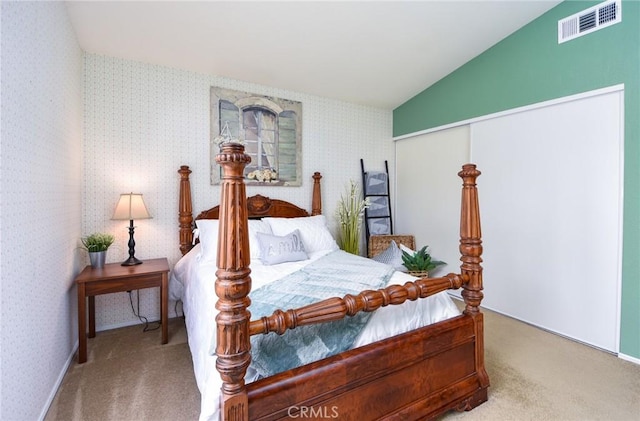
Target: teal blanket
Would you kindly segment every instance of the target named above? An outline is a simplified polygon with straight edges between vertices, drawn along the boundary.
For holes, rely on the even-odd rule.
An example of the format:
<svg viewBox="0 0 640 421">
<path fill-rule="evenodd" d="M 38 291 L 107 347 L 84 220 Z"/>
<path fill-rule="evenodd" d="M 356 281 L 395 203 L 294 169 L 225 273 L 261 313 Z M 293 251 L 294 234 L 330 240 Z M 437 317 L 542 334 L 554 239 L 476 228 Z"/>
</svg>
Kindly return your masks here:
<svg viewBox="0 0 640 421">
<path fill-rule="evenodd" d="M 251 292 L 251 304 L 249 308 L 252 321 L 271 314 L 277 309 L 285 310 L 298 308 L 330 297 L 342 297 L 348 294 L 357 294 L 364 290 L 377 289 L 386 286 L 394 271 L 392 267 L 339 250 L 330 253 L 298 271 Z M 347 317 L 338 321 L 299 327 L 288 331 L 281 335 L 272 332 L 264 335 L 255 335 L 251 337 L 252 367 L 260 377 L 265 377 L 333 355 L 349 349 L 368 320 L 371 314 L 362 312 L 352 317 Z"/>
</svg>

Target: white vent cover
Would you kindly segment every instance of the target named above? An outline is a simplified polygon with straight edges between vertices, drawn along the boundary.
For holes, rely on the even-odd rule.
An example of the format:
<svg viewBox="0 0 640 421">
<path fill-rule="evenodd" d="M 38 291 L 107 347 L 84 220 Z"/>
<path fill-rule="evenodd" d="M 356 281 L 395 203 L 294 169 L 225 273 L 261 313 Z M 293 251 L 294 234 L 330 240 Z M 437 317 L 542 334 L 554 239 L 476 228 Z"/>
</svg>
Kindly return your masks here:
<svg viewBox="0 0 640 421">
<path fill-rule="evenodd" d="M 562 43 L 617 23 L 621 22 L 621 0 L 610 0 L 585 10 L 563 19 L 558 22 L 558 43 Z"/>
</svg>

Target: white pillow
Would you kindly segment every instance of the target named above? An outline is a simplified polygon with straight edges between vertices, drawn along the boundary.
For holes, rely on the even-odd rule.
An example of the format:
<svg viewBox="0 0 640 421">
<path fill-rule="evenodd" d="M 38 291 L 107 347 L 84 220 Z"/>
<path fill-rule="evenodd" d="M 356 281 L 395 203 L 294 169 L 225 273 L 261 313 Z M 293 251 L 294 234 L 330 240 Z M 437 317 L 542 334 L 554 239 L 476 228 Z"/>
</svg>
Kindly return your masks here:
<svg viewBox="0 0 640 421">
<path fill-rule="evenodd" d="M 409 254 L 410 255 L 414 255 L 416 251 L 408 247 L 401 243 L 400 243 L 399 247 L 401 251 L 403 251 Z"/>
<path fill-rule="evenodd" d="M 201 250 L 199 260 L 210 261 L 214 261 L 217 257 L 217 248 L 219 221 L 215 219 L 201 219 L 196 221 L 196 225 L 198 230 L 198 237 L 201 245 Z M 260 245 L 256 236 L 258 232 L 271 234 L 272 232 L 269 224 L 261 220 L 253 220 L 248 220 L 250 257 L 253 259 L 261 258 Z"/>
<path fill-rule="evenodd" d="M 335 240 L 329 231 L 326 223 L 326 219 L 324 215 L 316 215 L 318 216 L 289 218 L 275 218 L 271 217 L 263 218 L 270 226 L 274 235 L 283 236 L 298 229 L 299 231 L 307 253 L 312 253 L 320 251 L 332 251 L 340 249 Z"/>
<path fill-rule="evenodd" d="M 199 219 L 195 221 L 198 231 L 198 236 L 201 246 L 201 250 L 198 259 L 200 261 L 215 261 L 217 257 L 217 251 L 218 233 L 219 221 L 216 219 Z"/>
<path fill-rule="evenodd" d="M 260 257 L 263 264 L 268 265 L 272 265 L 285 262 L 291 262 L 309 259 L 308 258 L 302 238 L 298 229 L 284 236 L 279 236 L 267 234 L 260 232 L 256 234 L 262 252 Z"/>
</svg>

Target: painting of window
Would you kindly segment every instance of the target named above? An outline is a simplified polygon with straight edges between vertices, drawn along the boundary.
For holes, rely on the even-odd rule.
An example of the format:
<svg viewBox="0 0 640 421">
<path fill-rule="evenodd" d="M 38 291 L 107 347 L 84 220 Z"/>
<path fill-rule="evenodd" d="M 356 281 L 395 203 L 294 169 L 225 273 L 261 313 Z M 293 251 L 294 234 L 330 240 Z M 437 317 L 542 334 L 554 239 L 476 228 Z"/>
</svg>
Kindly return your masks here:
<svg viewBox="0 0 640 421">
<path fill-rule="evenodd" d="M 245 168 L 245 183 L 250 184 L 290 186 L 301 186 L 301 132 L 302 106 L 300 102 L 220 88 L 211 87 L 211 184 L 220 184 L 221 169 L 214 160 L 219 151 L 219 143 L 220 139 L 238 141 L 245 145 L 245 152 L 251 157 L 251 161 Z"/>
</svg>

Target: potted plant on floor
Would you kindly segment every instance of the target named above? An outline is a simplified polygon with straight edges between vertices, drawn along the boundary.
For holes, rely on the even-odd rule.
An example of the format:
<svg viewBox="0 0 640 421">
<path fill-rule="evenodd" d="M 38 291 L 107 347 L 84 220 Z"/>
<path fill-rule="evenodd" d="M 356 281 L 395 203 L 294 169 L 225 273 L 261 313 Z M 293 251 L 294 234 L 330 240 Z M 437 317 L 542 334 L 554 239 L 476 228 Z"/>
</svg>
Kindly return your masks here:
<svg viewBox="0 0 640 421">
<path fill-rule="evenodd" d="M 106 252 L 116 238 L 112 235 L 107 233 L 94 233 L 81 239 L 84 248 L 88 251 L 91 265 L 95 268 L 101 268 L 104 266 L 106 258 Z"/>
<path fill-rule="evenodd" d="M 442 261 L 433 260 L 431 256 L 427 251 L 428 246 L 425 246 L 417 251 L 410 253 L 404 250 L 402 252 L 402 258 L 404 266 L 406 267 L 409 274 L 420 278 L 424 278 L 428 277 L 428 272 L 439 266 L 447 264 Z"/>
</svg>

